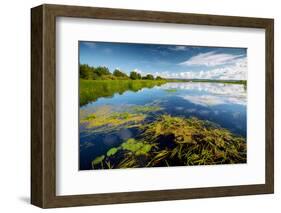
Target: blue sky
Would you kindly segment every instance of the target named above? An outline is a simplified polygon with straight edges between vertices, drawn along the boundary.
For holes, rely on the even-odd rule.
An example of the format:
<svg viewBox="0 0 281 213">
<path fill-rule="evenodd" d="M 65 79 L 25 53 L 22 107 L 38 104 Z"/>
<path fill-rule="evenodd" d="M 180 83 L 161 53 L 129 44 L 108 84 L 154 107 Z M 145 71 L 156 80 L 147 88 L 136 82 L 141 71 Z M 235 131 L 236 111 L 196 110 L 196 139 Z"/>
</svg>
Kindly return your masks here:
<svg viewBox="0 0 281 213">
<path fill-rule="evenodd" d="M 233 48 L 211 47 L 202 47 L 178 45 L 139 44 L 125 43 L 99 42 L 79 41 L 79 48 L 80 52 L 79 57 L 79 64 L 87 64 L 91 66 L 106 66 L 112 71 L 117 68 L 128 74 L 134 70 L 144 75 L 149 74 L 158 75 L 166 78 L 205 79 L 219 79 L 246 80 L 247 72 L 247 48 Z"/>
</svg>

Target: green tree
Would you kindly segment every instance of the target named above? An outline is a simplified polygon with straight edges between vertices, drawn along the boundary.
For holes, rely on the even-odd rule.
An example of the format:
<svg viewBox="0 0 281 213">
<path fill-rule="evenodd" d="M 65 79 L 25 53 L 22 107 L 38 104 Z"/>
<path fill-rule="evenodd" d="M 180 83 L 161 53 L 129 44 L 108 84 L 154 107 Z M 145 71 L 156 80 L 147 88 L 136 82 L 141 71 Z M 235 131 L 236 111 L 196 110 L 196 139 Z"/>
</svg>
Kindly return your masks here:
<svg viewBox="0 0 281 213">
<path fill-rule="evenodd" d="M 158 76 L 154 79 L 157 80 L 163 80 L 163 78 L 159 76 Z"/>
<path fill-rule="evenodd" d="M 91 67 L 86 64 L 80 64 L 79 67 L 79 72 L 80 78 L 87 79 L 93 79 L 93 71 L 92 67 Z"/>
<path fill-rule="evenodd" d="M 133 70 L 130 74 L 130 78 L 133 80 L 141 79 L 141 75 L 138 73 L 134 71 Z"/>
<path fill-rule="evenodd" d="M 115 69 L 113 73 L 114 76 L 118 78 L 122 78 L 127 79 L 128 77 L 126 73 L 124 73 L 118 69 Z"/>
<path fill-rule="evenodd" d="M 96 67 L 94 70 L 94 71 L 97 75 L 101 77 L 102 76 L 108 75 L 112 75 L 107 67 L 103 66 L 98 66 L 100 67 Z"/>
<path fill-rule="evenodd" d="M 146 77 L 147 80 L 154 80 L 154 76 L 150 74 L 147 74 Z"/>
</svg>

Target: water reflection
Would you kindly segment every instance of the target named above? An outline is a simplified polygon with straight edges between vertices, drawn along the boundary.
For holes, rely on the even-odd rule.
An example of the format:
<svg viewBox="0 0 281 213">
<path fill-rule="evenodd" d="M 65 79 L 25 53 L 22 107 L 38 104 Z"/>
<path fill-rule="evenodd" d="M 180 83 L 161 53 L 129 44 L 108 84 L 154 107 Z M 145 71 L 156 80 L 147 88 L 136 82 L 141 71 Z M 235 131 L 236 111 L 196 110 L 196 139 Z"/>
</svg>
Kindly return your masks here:
<svg viewBox="0 0 281 213">
<path fill-rule="evenodd" d="M 169 90 L 173 89 L 181 91 L 177 95 L 195 104 L 206 106 L 211 106 L 223 104 L 233 104 L 246 105 L 246 90 L 244 85 L 238 84 L 233 84 L 211 83 L 195 83 L 189 82 L 191 83 L 169 83 L 157 88 Z"/>
</svg>

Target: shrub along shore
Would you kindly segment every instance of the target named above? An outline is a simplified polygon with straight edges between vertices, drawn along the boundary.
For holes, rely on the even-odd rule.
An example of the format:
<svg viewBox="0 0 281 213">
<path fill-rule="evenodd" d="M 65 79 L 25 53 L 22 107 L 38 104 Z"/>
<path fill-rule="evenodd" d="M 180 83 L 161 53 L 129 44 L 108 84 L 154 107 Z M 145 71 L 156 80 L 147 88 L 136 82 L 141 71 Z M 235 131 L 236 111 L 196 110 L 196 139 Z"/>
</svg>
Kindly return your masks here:
<svg viewBox="0 0 281 213">
<path fill-rule="evenodd" d="M 80 78 L 88 80 L 137 80 L 164 80 L 162 77 L 158 76 L 154 77 L 152 74 L 148 74 L 144 76 L 143 76 L 139 73 L 135 71 L 131 71 L 129 75 L 129 76 L 124 72 L 118 69 L 115 69 L 112 74 L 109 69 L 107 67 L 103 66 L 93 67 L 86 64 L 81 64 L 83 65 L 79 65 L 79 70 Z"/>
</svg>

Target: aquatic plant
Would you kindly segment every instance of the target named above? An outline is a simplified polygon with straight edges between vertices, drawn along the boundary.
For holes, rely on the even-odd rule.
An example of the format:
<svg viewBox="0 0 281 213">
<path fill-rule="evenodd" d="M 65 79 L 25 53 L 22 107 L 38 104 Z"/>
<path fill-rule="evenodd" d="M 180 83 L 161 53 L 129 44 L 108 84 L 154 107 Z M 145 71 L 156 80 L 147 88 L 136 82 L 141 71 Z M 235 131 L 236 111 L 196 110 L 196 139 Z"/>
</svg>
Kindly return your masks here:
<svg viewBox="0 0 281 213">
<path fill-rule="evenodd" d="M 167 155 L 169 164 L 177 163 L 175 165 L 181 164 L 186 165 L 205 165 L 227 163 L 241 163 L 246 162 L 246 142 L 244 138 L 234 135 L 229 131 L 214 125 L 210 122 L 203 121 L 196 118 L 191 118 L 187 119 L 179 117 L 174 117 L 167 115 L 163 115 L 159 120 L 148 125 L 144 133 L 143 132 L 144 138 L 151 138 L 152 141 L 159 141 L 159 139 L 172 138 L 173 147 L 170 144 L 169 155 L 166 150 L 159 152 L 166 155 Z M 157 165 L 158 161 L 152 160 L 151 165 Z M 168 146 L 164 144 L 164 149 Z"/>
<path fill-rule="evenodd" d="M 108 150 L 105 158 L 105 155 L 99 156 L 92 161 L 92 168 L 97 168 L 97 166 L 103 167 L 105 165 L 106 166 L 110 165 L 111 168 L 127 168 L 136 167 L 140 165 L 141 163 L 139 160 L 141 159 L 142 163 L 146 162 L 146 157 L 148 160 L 148 154 L 155 145 L 156 144 L 151 144 L 144 141 L 140 141 L 133 138 L 130 138 L 124 142 L 118 147 L 114 147 Z M 114 159 L 120 159 L 120 162 L 116 162 Z M 116 165 L 116 167 L 114 167 L 114 162 Z"/>
<path fill-rule="evenodd" d="M 143 155 L 147 155 L 147 154 L 151 149 L 153 146 L 153 144 L 149 144 L 143 141 L 136 141 L 135 139 L 131 138 L 125 142 L 121 144 L 121 148 L 122 146 L 123 150 L 127 150 L 136 155 L 136 156 Z"/>
<path fill-rule="evenodd" d="M 96 118 L 96 115 L 94 114 L 92 114 L 83 119 L 83 121 L 89 121 Z"/>
<path fill-rule="evenodd" d="M 123 125 L 123 127 L 126 126 L 126 128 L 130 128 L 134 127 L 139 126 L 142 121 L 146 118 L 146 114 L 123 112 L 115 112 L 100 116 L 96 115 L 98 114 L 92 114 L 85 118 L 80 120 L 80 124 L 85 124 L 88 129 L 91 129 L 92 132 L 111 131 L 120 129 Z"/>
<path fill-rule="evenodd" d="M 103 161 L 105 157 L 103 154 L 102 156 L 100 156 L 96 158 L 92 161 L 92 168 L 95 168 L 96 165 L 100 164 L 103 169 Z"/>
<path fill-rule="evenodd" d="M 233 134 L 229 131 L 220 127 L 212 122 L 200 120 L 196 118 L 189 118 L 175 117 L 168 115 L 162 115 L 160 118 L 153 122 L 142 126 L 143 133 L 137 138 L 131 138 L 125 141 L 118 147 L 110 151 L 109 155 L 98 163 L 99 168 L 104 167 L 104 162 L 110 162 L 111 168 L 125 168 L 171 166 L 198 165 L 228 164 L 229 163 L 246 163 L 246 139 Z"/>
<path fill-rule="evenodd" d="M 163 109 L 159 106 L 155 105 L 146 105 L 142 106 L 133 106 L 129 109 L 136 113 L 145 113 L 154 112 L 162 110 Z"/>
<path fill-rule="evenodd" d="M 149 114 L 155 112 L 162 110 L 162 108 L 158 106 L 154 105 L 134 106 L 128 106 L 121 109 L 126 111 L 119 112 L 113 111 L 110 106 L 105 105 L 103 106 L 97 107 L 93 113 L 88 113 L 84 112 L 79 114 L 84 116 L 80 118 L 80 124 L 83 124 L 83 126 L 91 131 L 91 133 L 95 133 L 104 131 L 105 132 L 116 131 L 122 128 L 126 128 L 139 127 Z"/>
<path fill-rule="evenodd" d="M 165 89 L 166 92 L 171 93 L 177 92 L 177 89 Z"/>
<path fill-rule="evenodd" d="M 107 151 L 107 155 L 108 157 L 112 156 L 117 153 L 118 150 L 119 149 L 114 147 L 112 148 Z"/>
</svg>

